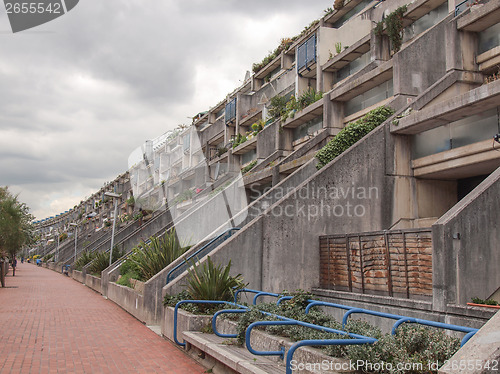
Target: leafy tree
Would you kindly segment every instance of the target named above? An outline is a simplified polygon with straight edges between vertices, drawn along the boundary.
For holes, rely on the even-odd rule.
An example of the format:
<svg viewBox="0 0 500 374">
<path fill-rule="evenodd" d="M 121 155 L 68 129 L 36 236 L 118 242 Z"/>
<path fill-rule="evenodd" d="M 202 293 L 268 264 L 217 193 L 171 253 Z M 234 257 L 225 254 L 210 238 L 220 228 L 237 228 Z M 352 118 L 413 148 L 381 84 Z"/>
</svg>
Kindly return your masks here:
<svg viewBox="0 0 500 374">
<path fill-rule="evenodd" d="M 31 223 L 33 216 L 29 213 L 29 209 L 26 204 L 18 201 L 18 196 L 10 193 L 7 187 L 0 187 L 0 257 L 4 257 L 8 256 L 12 258 L 22 249 L 23 245 L 29 244 L 32 240 L 32 228 Z"/>
</svg>

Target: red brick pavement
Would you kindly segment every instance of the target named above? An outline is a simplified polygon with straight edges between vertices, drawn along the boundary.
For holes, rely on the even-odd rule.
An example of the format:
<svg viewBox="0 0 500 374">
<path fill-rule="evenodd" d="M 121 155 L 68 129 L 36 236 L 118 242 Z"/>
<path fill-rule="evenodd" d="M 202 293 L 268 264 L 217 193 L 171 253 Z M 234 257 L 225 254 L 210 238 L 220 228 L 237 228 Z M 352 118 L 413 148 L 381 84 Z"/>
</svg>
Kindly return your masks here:
<svg viewBox="0 0 500 374">
<path fill-rule="evenodd" d="M 174 345 L 160 337 L 115 304 L 81 284 L 56 272 L 30 264 L 19 262 L 15 278 L 10 275 L 6 278 L 6 288 L 0 288 L 0 374 L 29 373 L 175 373 L 181 374 L 192 373 L 203 373 L 204 369 L 188 357 Z"/>
</svg>

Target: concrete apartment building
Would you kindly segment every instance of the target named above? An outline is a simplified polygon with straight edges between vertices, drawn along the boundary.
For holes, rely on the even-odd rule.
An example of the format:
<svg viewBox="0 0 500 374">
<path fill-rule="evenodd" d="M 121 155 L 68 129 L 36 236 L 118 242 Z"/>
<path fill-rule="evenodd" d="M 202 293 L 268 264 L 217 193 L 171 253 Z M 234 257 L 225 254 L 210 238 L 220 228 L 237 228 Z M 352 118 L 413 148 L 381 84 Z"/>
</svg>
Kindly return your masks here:
<svg viewBox="0 0 500 374">
<path fill-rule="evenodd" d="M 250 288 L 274 292 L 299 289 L 312 291 L 318 298 L 406 315 L 480 327 L 493 313 L 466 307 L 471 298 L 500 298 L 500 234 L 497 227 L 500 216 L 500 145 L 494 138 L 500 133 L 500 0 L 458 2 L 441 0 L 387 1 L 347 0 L 329 10 L 294 39 L 284 41 L 281 49 L 246 76 L 245 82 L 214 107 L 195 116 L 191 126 L 167 133 L 139 148 L 129 170 L 72 210 L 36 224 L 46 241 L 56 232 L 73 232 L 72 222 L 79 224 L 77 250 L 109 250 L 110 232 L 105 221 L 112 218 L 112 201 L 105 198 L 105 191 L 121 193 L 119 216 L 135 214 L 140 206 L 151 213 L 140 231 L 137 222 L 123 220 L 114 241 L 128 251 L 148 235 L 156 235 L 173 226 L 173 221 L 194 225 L 198 218 L 213 214 L 216 199 L 224 188 L 236 184 L 246 189 L 248 208 L 232 193 L 235 210 L 212 223 L 213 227 L 198 238 L 200 243 L 236 225 L 241 229 L 210 252 L 212 258 L 223 265 L 231 259 L 234 273 L 242 273 Z M 181 290 L 186 271 L 165 286 L 167 273 L 179 263 L 179 259 L 145 284 L 144 290 L 123 289 L 111 281 L 117 277 L 113 266 L 104 272 L 98 289 L 147 324 L 159 324 L 163 311 L 158 305 L 163 294 Z M 314 155 L 346 126 L 381 105 L 393 108 L 394 115 L 319 171 Z M 272 120 L 273 98 L 297 99 L 310 90 L 321 92 L 309 106 Z M 60 263 L 73 263 L 74 243 L 70 241 L 57 245 L 55 241 L 37 248 L 43 253 L 57 252 Z M 404 36 L 400 42 L 391 32 L 398 11 Z"/>
</svg>

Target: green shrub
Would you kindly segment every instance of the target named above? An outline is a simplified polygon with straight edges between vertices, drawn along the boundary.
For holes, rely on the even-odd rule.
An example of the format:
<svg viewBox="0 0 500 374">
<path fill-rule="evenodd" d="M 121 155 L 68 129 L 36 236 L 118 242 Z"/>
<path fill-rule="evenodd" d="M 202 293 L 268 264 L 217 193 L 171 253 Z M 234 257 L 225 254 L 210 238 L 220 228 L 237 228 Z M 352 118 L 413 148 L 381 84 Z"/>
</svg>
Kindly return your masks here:
<svg viewBox="0 0 500 374">
<path fill-rule="evenodd" d="M 132 287 L 130 280 L 131 279 L 138 279 L 140 278 L 139 274 L 139 270 L 137 264 L 136 264 L 127 258 L 122 264 L 120 268 L 120 272 L 121 276 L 119 280 L 115 283 L 129 287 Z"/>
<path fill-rule="evenodd" d="M 184 246 L 178 241 L 175 230 L 169 230 L 161 237 L 151 237 L 149 243 L 142 243 L 137 246 L 127 260 L 131 262 L 138 276 L 138 280 L 147 281 L 184 253 L 189 247 Z"/>
<path fill-rule="evenodd" d="M 91 262 L 94 258 L 96 254 L 93 252 L 87 250 L 82 252 L 75 263 L 75 269 L 81 271 L 84 266 Z"/>
<path fill-rule="evenodd" d="M 316 168 L 320 169 L 338 156 L 386 120 L 394 113 L 393 109 L 383 106 L 369 112 L 362 118 L 352 123 L 350 123 L 343 129 L 327 144 L 315 155 L 319 162 Z"/>
</svg>

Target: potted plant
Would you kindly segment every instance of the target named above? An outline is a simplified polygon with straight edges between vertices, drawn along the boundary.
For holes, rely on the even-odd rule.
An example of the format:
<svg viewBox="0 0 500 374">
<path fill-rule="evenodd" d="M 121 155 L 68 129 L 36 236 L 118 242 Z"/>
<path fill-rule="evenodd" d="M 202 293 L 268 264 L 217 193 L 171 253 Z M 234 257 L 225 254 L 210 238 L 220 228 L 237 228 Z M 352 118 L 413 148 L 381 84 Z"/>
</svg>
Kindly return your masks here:
<svg viewBox="0 0 500 374">
<path fill-rule="evenodd" d="M 471 303 L 467 303 L 467 305 L 472 306 L 489 308 L 496 309 L 500 309 L 500 305 L 499 304 L 496 300 L 490 299 L 485 300 L 478 298 L 472 298 L 472 302 Z"/>
</svg>

